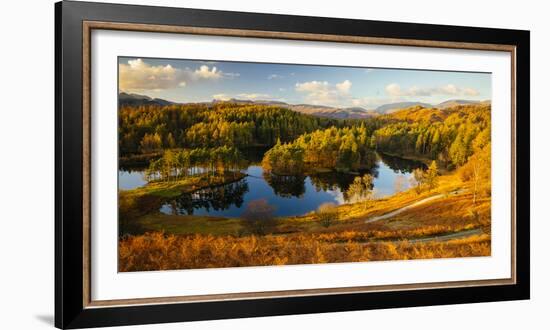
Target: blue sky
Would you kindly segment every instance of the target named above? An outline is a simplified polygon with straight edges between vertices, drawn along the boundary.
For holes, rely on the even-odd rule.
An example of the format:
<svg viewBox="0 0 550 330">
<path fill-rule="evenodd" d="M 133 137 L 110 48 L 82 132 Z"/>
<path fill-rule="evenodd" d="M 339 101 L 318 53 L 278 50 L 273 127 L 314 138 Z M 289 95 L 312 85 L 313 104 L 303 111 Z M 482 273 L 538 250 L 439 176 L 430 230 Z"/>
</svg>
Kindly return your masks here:
<svg viewBox="0 0 550 330">
<path fill-rule="evenodd" d="M 145 95 L 177 102 L 201 102 L 215 99 L 224 100 L 232 98 L 255 100 L 271 100 L 297 104 L 303 103 L 341 107 L 361 106 L 369 110 L 388 103 L 410 101 L 417 101 L 435 104 L 451 99 L 484 100 L 491 100 L 491 75 L 487 73 L 454 72 L 374 68 L 347 67 L 237 62 L 136 58 L 119 57 L 119 87 L 120 91 Z"/>
</svg>

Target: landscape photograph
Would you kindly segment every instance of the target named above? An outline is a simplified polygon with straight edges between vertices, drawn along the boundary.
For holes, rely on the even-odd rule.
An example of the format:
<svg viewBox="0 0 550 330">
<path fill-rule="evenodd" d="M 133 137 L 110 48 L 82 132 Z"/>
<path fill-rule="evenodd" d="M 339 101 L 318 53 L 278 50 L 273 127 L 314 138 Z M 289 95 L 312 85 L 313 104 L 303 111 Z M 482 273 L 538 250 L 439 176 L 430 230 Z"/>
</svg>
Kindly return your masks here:
<svg viewBox="0 0 550 330">
<path fill-rule="evenodd" d="M 118 271 L 124 272 L 237 267 L 293 265 L 491 256 L 491 73 L 386 68 L 127 57 L 118 57 Z"/>
</svg>

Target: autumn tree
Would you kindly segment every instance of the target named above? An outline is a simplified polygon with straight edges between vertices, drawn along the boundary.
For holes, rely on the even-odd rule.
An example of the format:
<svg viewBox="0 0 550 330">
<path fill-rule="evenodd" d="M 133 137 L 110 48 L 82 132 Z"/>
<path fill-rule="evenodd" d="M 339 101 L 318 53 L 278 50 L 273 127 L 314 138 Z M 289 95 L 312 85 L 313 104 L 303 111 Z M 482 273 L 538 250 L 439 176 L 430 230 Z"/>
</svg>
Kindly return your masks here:
<svg viewBox="0 0 550 330">
<path fill-rule="evenodd" d="M 300 147 L 294 144 L 283 144 L 278 140 L 277 144 L 264 155 L 262 162 L 262 166 L 266 172 L 272 172 L 281 175 L 298 175 L 303 173 L 304 169 L 304 150 Z"/>
<path fill-rule="evenodd" d="M 428 189 L 428 191 L 430 191 L 437 187 L 438 183 L 438 170 L 437 163 L 433 160 L 425 173 L 424 180 L 426 185 Z"/>
<path fill-rule="evenodd" d="M 307 115 L 282 107 L 259 104 L 237 104 L 229 102 L 222 102 L 209 105 L 205 104 L 177 104 L 164 106 L 156 105 L 124 105 L 120 107 L 118 115 L 119 121 L 118 129 L 120 153 L 126 155 L 164 148 L 205 148 L 216 147 L 225 145 L 239 148 L 252 145 L 273 146 L 279 137 L 284 143 L 293 141 L 303 134 L 333 126 L 340 127 L 357 126 L 360 122 L 349 120 L 338 120 Z M 364 124 L 366 130 L 372 131 L 373 124 Z"/>
<path fill-rule="evenodd" d="M 491 191 L 491 144 L 489 143 L 469 158 L 467 163 L 460 169 L 460 175 L 463 181 L 467 182 L 472 193 L 473 205 L 475 206 L 477 201 L 480 196 L 490 195 Z"/>
<path fill-rule="evenodd" d="M 353 182 L 350 185 L 348 189 L 345 193 L 346 199 L 355 201 L 356 202 L 364 202 L 365 210 L 368 206 L 368 202 L 372 199 L 374 185 L 373 183 L 374 177 L 368 173 L 364 175 L 355 177 Z"/>
<path fill-rule="evenodd" d="M 304 134 L 292 142 L 282 143 L 278 140 L 277 144 L 265 154 L 262 164 L 265 170 L 280 174 L 302 174 L 302 168 L 320 168 L 344 171 L 363 169 L 370 169 L 375 163 L 375 153 L 370 147 L 368 128 L 362 125 L 358 127 L 347 127 L 341 128 L 333 127 Z"/>
<path fill-rule="evenodd" d="M 149 153 L 158 151 L 162 149 L 162 141 L 160 136 L 157 132 L 153 134 L 145 134 L 140 143 L 140 149 L 142 153 Z"/>
<path fill-rule="evenodd" d="M 410 180 L 411 185 L 414 187 L 416 193 L 419 194 L 421 193 L 424 187 L 426 180 L 426 173 L 423 169 L 419 168 L 413 170 L 412 174 L 413 174 Z"/>
<path fill-rule="evenodd" d="M 490 118 L 491 109 L 490 105 L 471 105 L 459 106 L 449 109 L 431 109 L 419 107 L 414 107 L 397 111 L 391 114 L 380 116 L 375 119 L 381 126 L 373 132 L 371 145 L 375 145 L 377 150 L 398 155 L 414 155 L 436 160 L 450 169 L 458 168 L 463 165 L 479 146 L 490 142 Z"/>
<path fill-rule="evenodd" d="M 198 175 L 205 175 L 209 178 L 217 176 L 225 176 L 228 172 L 233 173 L 234 178 L 243 165 L 243 158 L 241 154 L 237 149 L 232 147 L 223 146 L 214 148 L 176 149 L 167 149 L 159 159 L 151 161 L 146 173 L 146 177 L 148 181 L 162 180 L 163 181 L 177 180 L 189 176 Z"/>
</svg>

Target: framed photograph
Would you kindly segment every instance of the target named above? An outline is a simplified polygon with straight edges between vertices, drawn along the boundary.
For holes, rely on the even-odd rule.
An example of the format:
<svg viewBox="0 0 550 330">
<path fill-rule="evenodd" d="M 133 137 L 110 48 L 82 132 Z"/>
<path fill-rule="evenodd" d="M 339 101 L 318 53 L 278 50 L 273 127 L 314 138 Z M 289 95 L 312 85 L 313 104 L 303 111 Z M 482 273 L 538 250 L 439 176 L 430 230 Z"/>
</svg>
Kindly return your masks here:
<svg viewBox="0 0 550 330">
<path fill-rule="evenodd" d="M 62 1 L 56 4 L 56 327 L 67 328 L 107 326 L 510 300 L 529 299 L 529 31 L 511 30 L 94 3 Z"/>
</svg>

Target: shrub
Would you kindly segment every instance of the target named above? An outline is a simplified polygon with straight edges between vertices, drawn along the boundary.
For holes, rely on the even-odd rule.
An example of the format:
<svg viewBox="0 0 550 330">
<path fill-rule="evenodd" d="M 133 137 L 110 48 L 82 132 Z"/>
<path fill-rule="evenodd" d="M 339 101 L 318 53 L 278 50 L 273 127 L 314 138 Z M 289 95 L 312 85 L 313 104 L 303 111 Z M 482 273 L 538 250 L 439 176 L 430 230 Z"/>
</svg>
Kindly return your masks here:
<svg viewBox="0 0 550 330">
<path fill-rule="evenodd" d="M 324 203 L 319 206 L 319 207 L 317 211 L 317 217 L 323 227 L 327 227 L 327 228 L 331 226 L 333 222 L 337 221 L 339 216 L 338 211 L 336 204 L 332 203 Z"/>
<path fill-rule="evenodd" d="M 247 206 L 246 210 L 242 213 L 241 218 L 246 228 L 253 234 L 260 235 L 264 235 L 269 229 L 275 225 L 275 221 L 274 216 L 275 207 L 268 204 L 267 200 L 263 199 L 258 199 L 250 202 Z"/>
</svg>

